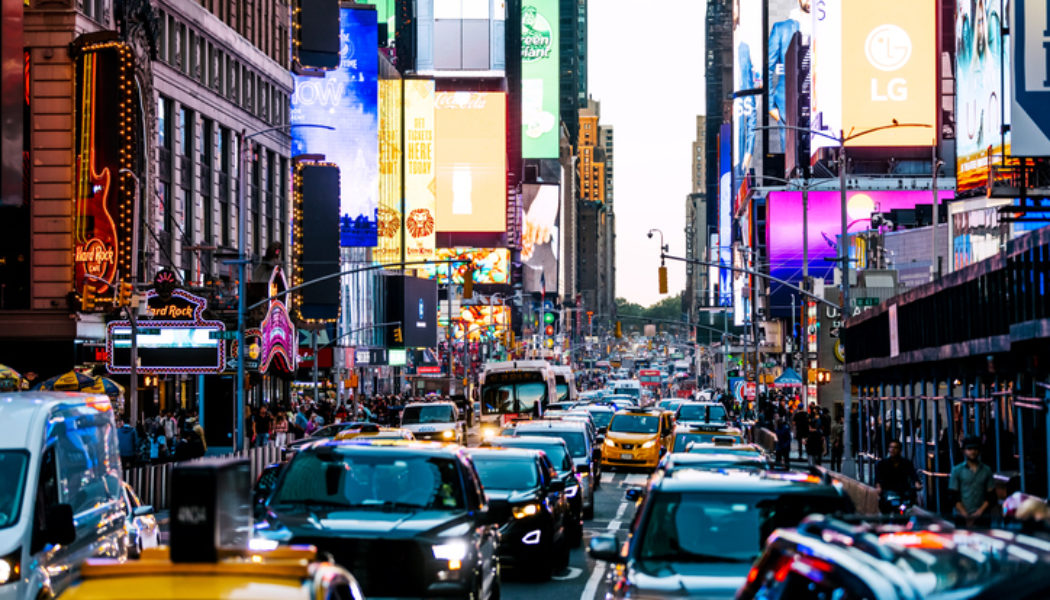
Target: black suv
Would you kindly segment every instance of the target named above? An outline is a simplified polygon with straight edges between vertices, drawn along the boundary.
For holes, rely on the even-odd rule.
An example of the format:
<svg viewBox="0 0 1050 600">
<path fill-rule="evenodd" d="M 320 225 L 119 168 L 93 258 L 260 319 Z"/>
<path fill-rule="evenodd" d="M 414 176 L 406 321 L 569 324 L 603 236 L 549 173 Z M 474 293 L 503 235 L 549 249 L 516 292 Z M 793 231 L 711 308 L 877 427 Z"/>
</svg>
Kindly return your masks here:
<svg viewBox="0 0 1050 600">
<path fill-rule="evenodd" d="M 489 511 L 475 468 L 464 450 L 455 446 L 421 442 L 347 440 L 318 443 L 303 448 L 281 472 L 275 486 L 265 502 L 265 515 L 256 525 L 256 536 L 285 543 L 313 545 L 353 573 L 367 596 L 452 596 L 475 599 L 499 597 L 499 537 L 497 516 Z"/>
<path fill-rule="evenodd" d="M 593 497 L 595 491 L 600 485 L 601 470 L 600 463 L 600 450 L 594 445 L 587 428 L 587 424 L 580 421 L 542 420 L 516 422 L 512 436 L 532 436 L 562 438 L 568 446 L 574 464 L 583 486 L 584 519 L 593 519 L 594 511 Z"/>
<path fill-rule="evenodd" d="M 589 550 L 592 558 L 622 564 L 615 572 L 616 580 L 610 591 L 610 598 L 660 598 L 681 597 L 730 599 L 745 582 L 751 565 L 760 554 L 765 541 L 776 528 L 795 525 L 808 515 L 816 513 L 852 512 L 853 504 L 837 487 L 821 483 L 819 478 L 799 473 L 728 472 L 677 469 L 667 473 L 658 472 L 652 476 L 635 519 L 626 553 L 622 553 L 622 541 L 609 534 L 592 538 Z"/>
<path fill-rule="evenodd" d="M 476 448 L 468 450 L 479 476 L 489 503 L 489 510 L 501 519 L 500 566 L 518 567 L 542 580 L 548 579 L 550 575 L 565 568 L 569 561 L 569 545 L 568 532 L 569 508 L 565 495 L 565 485 L 544 452 L 536 450 L 501 448 Z"/>
<path fill-rule="evenodd" d="M 824 597 L 841 599 L 900 600 L 935 598 L 995 598 L 1000 599 L 1047 598 L 1050 588 L 1046 574 L 1050 561 L 1050 545 L 1045 541 L 1011 531 L 978 531 L 957 530 L 949 523 L 933 516 L 919 514 L 903 519 L 809 517 L 796 528 L 778 530 L 769 541 L 762 556 L 748 575 L 747 582 L 736 597 L 742 600 L 781 600 Z"/>
</svg>

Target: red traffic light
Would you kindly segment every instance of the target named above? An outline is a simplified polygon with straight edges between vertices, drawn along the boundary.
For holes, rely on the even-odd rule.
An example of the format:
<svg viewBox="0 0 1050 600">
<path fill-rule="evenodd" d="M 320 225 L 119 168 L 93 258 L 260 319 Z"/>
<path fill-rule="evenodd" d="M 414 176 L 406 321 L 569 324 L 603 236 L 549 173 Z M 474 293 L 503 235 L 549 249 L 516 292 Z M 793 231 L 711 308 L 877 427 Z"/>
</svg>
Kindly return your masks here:
<svg viewBox="0 0 1050 600">
<path fill-rule="evenodd" d="M 545 329 L 545 334 L 548 336 L 552 336 L 554 333 L 554 329 L 553 325 L 547 325 Z"/>
</svg>

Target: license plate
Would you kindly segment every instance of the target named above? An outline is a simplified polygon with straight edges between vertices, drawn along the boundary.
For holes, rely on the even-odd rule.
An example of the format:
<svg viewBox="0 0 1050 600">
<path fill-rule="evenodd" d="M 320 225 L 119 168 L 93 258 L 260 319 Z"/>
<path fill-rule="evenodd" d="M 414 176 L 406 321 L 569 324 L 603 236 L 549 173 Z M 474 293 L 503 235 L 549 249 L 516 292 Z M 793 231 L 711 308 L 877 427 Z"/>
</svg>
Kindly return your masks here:
<svg viewBox="0 0 1050 600">
<path fill-rule="evenodd" d="M 626 460 L 632 460 L 633 458 L 633 454 L 629 453 L 621 453 L 620 458 Z"/>
</svg>

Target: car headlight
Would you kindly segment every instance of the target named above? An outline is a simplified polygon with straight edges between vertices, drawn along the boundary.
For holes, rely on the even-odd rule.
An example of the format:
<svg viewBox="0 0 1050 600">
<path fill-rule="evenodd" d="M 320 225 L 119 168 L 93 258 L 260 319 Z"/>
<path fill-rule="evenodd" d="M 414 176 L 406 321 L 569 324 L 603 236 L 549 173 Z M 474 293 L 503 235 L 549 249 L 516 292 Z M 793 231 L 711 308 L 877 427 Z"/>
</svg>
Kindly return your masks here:
<svg viewBox="0 0 1050 600">
<path fill-rule="evenodd" d="M 615 443 L 610 439 L 606 439 L 604 443 L 606 445 L 611 447 L 615 447 Z"/>
<path fill-rule="evenodd" d="M 0 558 L 0 585 L 17 582 L 21 579 L 20 564 L 20 559 L 21 549 L 19 548 L 8 555 Z"/>
<path fill-rule="evenodd" d="M 573 485 L 565 488 L 565 493 L 566 497 L 570 498 L 575 497 L 579 492 L 580 488 L 581 487 L 577 485 Z"/>
<path fill-rule="evenodd" d="M 492 426 L 483 426 L 481 429 L 482 438 L 486 440 L 496 437 L 499 433 L 499 428 Z"/>
<path fill-rule="evenodd" d="M 454 438 L 455 434 L 454 430 L 449 429 L 442 432 L 442 438 L 446 440 L 451 440 Z"/>
<path fill-rule="evenodd" d="M 466 542 L 460 540 L 457 540 L 431 546 L 435 559 L 453 561 L 461 561 L 466 558 L 468 549 Z"/>
<path fill-rule="evenodd" d="M 650 449 L 656 446 L 657 441 L 655 440 L 651 440 L 646 442 L 640 446 L 644 449 Z"/>
<path fill-rule="evenodd" d="M 515 519 L 521 519 L 535 515 L 539 512 L 540 507 L 539 504 L 533 503 L 520 506 L 512 508 L 512 513 Z"/>
</svg>

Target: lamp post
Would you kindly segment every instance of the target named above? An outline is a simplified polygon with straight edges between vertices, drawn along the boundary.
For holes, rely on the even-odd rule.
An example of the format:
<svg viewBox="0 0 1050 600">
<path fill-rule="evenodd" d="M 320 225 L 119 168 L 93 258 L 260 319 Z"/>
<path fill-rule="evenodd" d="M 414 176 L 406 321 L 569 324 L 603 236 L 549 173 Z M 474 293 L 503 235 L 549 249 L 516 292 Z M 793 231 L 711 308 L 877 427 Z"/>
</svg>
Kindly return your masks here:
<svg viewBox="0 0 1050 600">
<path fill-rule="evenodd" d="M 137 320 L 130 306 L 127 306 L 126 311 L 131 328 L 130 367 L 129 397 L 130 403 L 130 421 L 132 426 L 138 426 L 138 365 Z M 132 231 L 131 250 L 132 254 L 130 280 L 133 287 L 137 284 L 139 263 L 138 254 L 138 247 L 140 188 L 140 181 L 137 175 L 131 170 L 127 168 L 120 168 L 119 173 L 123 175 L 128 175 L 135 181 L 135 190 L 132 213 Z"/>
<path fill-rule="evenodd" d="M 246 266 L 249 261 L 246 250 L 246 160 L 251 139 L 262 134 L 298 127 L 308 127 L 335 130 L 333 126 L 314 124 L 288 124 L 257 130 L 251 133 L 241 130 L 238 151 L 238 257 L 235 262 L 238 266 L 238 306 L 237 339 L 238 347 L 237 360 L 236 407 L 234 411 L 233 446 L 234 451 L 242 451 L 244 444 L 243 417 L 246 391 L 245 386 L 245 359 L 246 281 Z"/>
</svg>

